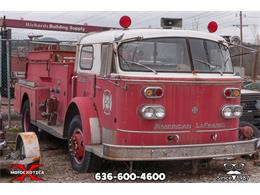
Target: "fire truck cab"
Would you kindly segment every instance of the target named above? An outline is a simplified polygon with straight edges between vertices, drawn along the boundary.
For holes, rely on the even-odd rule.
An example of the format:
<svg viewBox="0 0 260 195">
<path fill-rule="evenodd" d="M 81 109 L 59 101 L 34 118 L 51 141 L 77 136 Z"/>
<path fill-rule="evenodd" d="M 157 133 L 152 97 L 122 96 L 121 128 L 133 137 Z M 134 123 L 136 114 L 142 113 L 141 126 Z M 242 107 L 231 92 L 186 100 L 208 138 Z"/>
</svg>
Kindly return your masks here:
<svg viewBox="0 0 260 195">
<path fill-rule="evenodd" d="M 26 79 L 20 80 L 15 87 L 15 110 L 22 115 L 23 131 L 42 130 L 63 139 L 67 139 L 71 163 L 73 168 L 80 172 L 96 171 L 100 167 L 102 159 L 125 161 L 204 159 L 251 154 L 255 153 L 260 144 L 259 139 L 249 127 L 239 128 L 239 118 L 242 114 L 242 108 L 240 104 L 240 90 L 241 78 L 234 74 L 228 46 L 224 39 L 214 34 L 182 30 L 160 29 L 129 29 L 125 30 L 114 30 L 90 34 L 82 37 L 77 46 L 76 53 L 57 50 L 36 51 L 29 53 L 27 66 Z"/>
</svg>

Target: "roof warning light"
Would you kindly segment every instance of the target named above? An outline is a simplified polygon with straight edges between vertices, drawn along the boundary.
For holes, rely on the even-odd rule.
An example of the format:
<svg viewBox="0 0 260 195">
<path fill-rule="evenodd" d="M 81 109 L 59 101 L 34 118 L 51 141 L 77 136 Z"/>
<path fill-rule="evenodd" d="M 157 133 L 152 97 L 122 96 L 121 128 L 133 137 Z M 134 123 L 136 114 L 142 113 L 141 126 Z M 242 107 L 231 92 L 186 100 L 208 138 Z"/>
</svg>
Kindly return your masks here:
<svg viewBox="0 0 260 195">
<path fill-rule="evenodd" d="M 212 22 L 209 22 L 207 27 L 209 32 L 212 33 L 216 32 L 218 28 L 218 24 L 214 21 L 210 21 Z"/>
<path fill-rule="evenodd" d="M 127 29 L 131 24 L 131 18 L 128 16 L 122 16 L 120 19 L 119 23 L 122 28 Z"/>
</svg>

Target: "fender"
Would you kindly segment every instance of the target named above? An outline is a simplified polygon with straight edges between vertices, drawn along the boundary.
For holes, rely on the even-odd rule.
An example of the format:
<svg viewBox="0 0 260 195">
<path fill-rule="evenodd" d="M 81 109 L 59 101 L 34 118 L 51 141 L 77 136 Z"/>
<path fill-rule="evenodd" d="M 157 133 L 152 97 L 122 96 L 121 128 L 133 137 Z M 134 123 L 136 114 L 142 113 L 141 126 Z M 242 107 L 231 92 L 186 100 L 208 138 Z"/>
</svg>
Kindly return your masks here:
<svg viewBox="0 0 260 195">
<path fill-rule="evenodd" d="M 70 102 L 66 114 L 64 126 L 65 134 L 67 129 L 68 131 L 69 124 L 72 118 L 77 114 L 79 114 L 81 119 L 82 123 L 84 142 L 85 145 L 94 144 L 100 144 L 101 142 L 101 130 L 98 115 L 95 104 L 93 98 L 85 97 L 74 97 Z M 75 107 L 76 105 L 77 111 L 75 112 L 71 111 L 70 107 L 71 108 Z M 70 114 L 73 113 L 75 114 Z"/>
</svg>

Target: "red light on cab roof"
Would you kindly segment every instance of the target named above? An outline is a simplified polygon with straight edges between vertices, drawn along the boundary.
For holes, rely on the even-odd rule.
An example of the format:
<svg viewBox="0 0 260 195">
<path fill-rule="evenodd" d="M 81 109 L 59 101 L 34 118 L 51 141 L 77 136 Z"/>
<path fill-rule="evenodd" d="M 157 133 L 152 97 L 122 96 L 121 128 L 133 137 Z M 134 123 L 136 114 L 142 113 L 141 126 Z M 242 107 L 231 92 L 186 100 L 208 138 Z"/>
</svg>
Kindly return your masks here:
<svg viewBox="0 0 260 195">
<path fill-rule="evenodd" d="M 212 33 L 216 32 L 218 28 L 218 24 L 214 21 L 212 21 L 208 23 L 208 30 L 211 34 Z"/>
<path fill-rule="evenodd" d="M 131 18 L 128 16 L 122 16 L 120 19 L 119 23 L 121 27 L 127 29 L 131 24 Z"/>
</svg>

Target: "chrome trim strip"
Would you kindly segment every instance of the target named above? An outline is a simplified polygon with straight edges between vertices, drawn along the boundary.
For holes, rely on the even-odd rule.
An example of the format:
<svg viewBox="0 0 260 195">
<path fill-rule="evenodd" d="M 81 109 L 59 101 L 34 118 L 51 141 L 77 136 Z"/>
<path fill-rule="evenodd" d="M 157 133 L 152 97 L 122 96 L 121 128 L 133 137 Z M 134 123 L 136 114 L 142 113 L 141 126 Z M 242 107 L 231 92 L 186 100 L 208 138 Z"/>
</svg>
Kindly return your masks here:
<svg viewBox="0 0 260 195">
<path fill-rule="evenodd" d="M 230 131 L 238 130 L 238 128 L 228 128 L 230 129 L 226 129 L 214 130 L 196 130 L 195 132 L 199 133 L 210 132 L 217 132 Z"/>
<path fill-rule="evenodd" d="M 94 144 L 100 144 L 101 142 L 101 132 L 100 127 L 99 118 L 95 117 L 90 117 L 89 120 L 90 127 L 91 137 L 90 135 L 91 139 L 91 143 Z"/>
<path fill-rule="evenodd" d="M 175 133 L 189 133 L 192 131 L 188 130 L 182 131 L 184 130 L 176 131 L 140 131 L 128 130 L 118 129 L 116 130 L 108 129 L 114 131 L 118 131 L 126 133 L 132 133 L 147 134 L 161 134 L 166 133 L 164 134 Z"/>
<path fill-rule="evenodd" d="M 195 81 L 197 80 L 188 81 L 178 80 L 180 81 L 172 80 L 164 80 L 160 79 L 156 80 L 148 80 L 132 79 L 116 78 L 111 78 L 111 80 L 116 80 L 132 82 L 139 82 L 156 83 L 182 83 L 199 84 L 204 84 L 208 85 L 215 84 L 227 85 L 234 84 L 239 84 L 240 86 L 241 82 L 239 81 L 208 81 Z M 98 79 L 107 80 L 107 79 L 102 77 L 98 77 Z M 208 77 L 207 79 L 209 79 Z"/>
<path fill-rule="evenodd" d="M 195 84 L 193 83 L 198 84 L 221 84 L 225 85 L 233 83 L 231 84 L 240 84 L 240 82 L 234 81 L 228 81 L 230 82 L 225 81 L 221 82 L 222 81 L 179 81 L 163 80 L 140 80 L 124 79 L 119 79 L 123 81 L 137 82 L 141 82 L 156 83 L 160 82 L 161 83 L 188 83 Z"/>
<path fill-rule="evenodd" d="M 34 88 L 37 87 L 37 84 L 34 82 L 21 79 L 19 79 L 18 81 L 18 85 L 19 84 L 30 87 Z"/>
<path fill-rule="evenodd" d="M 106 129 L 104 130 L 118 131 L 126 133 L 131 133 L 148 134 L 168 134 L 172 133 L 176 134 L 185 133 L 189 133 L 194 132 L 199 133 L 216 132 L 231 131 L 238 130 L 238 128 L 229 128 L 227 129 L 205 130 L 193 130 L 195 131 L 190 130 L 186 130 L 172 131 L 141 131 L 127 130 L 119 129 L 115 130 L 111 129 Z"/>
</svg>

